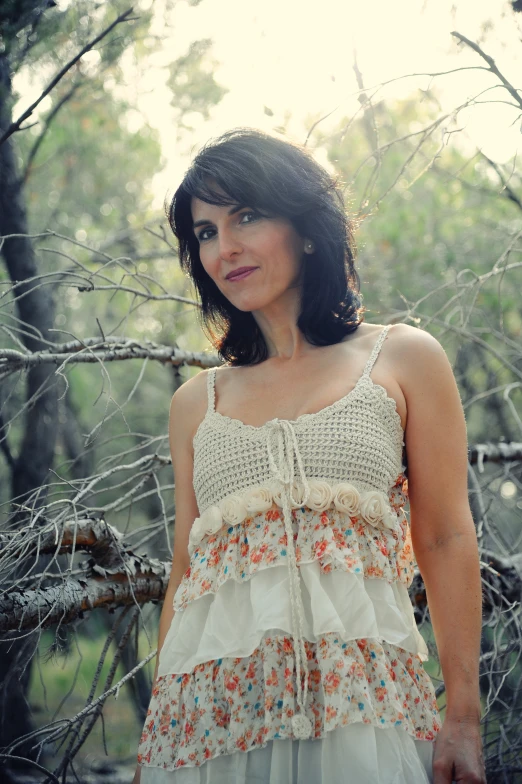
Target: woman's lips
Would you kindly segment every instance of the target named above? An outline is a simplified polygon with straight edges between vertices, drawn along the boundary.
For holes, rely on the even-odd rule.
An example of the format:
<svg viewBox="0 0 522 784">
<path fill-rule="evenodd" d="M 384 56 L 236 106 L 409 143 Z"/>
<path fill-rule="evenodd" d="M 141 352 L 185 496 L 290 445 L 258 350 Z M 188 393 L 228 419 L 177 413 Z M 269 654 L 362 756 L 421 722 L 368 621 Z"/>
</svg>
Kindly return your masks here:
<svg viewBox="0 0 522 784">
<path fill-rule="evenodd" d="M 256 271 L 257 268 L 253 268 L 244 272 L 233 276 L 226 279 L 230 282 L 237 281 L 241 280 L 245 278 L 255 271 Z"/>
</svg>

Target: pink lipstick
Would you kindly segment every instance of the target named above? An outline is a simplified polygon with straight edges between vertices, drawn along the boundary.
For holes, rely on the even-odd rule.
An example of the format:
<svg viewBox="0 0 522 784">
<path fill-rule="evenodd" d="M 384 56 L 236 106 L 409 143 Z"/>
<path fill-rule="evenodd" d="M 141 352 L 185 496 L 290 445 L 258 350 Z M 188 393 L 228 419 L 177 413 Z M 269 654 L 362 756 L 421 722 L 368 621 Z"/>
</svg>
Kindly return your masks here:
<svg viewBox="0 0 522 784">
<path fill-rule="evenodd" d="M 252 268 L 250 269 L 245 271 L 241 273 L 234 275 L 231 277 L 227 278 L 227 280 L 232 281 L 230 282 L 241 280 L 249 276 L 252 272 L 256 271 L 257 268 Z"/>
</svg>

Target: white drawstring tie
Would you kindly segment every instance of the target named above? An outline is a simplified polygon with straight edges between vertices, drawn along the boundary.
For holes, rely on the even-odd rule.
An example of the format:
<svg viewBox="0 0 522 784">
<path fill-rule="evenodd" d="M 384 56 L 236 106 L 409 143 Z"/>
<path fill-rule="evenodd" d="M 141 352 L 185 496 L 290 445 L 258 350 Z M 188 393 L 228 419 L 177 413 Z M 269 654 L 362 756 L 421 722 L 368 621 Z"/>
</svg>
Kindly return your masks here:
<svg viewBox="0 0 522 784">
<path fill-rule="evenodd" d="M 267 448 L 270 467 L 274 477 L 282 483 L 281 504 L 283 512 L 283 519 L 287 536 L 287 542 L 292 620 L 297 679 L 297 702 L 301 712 L 292 716 L 292 726 L 295 737 L 301 739 L 308 739 L 312 733 L 312 723 L 305 713 L 305 707 L 308 689 L 308 666 L 303 634 L 304 612 L 300 588 L 300 577 L 297 565 L 293 537 L 291 510 L 293 505 L 298 506 L 306 504 L 310 491 L 293 426 L 288 420 L 280 420 L 276 418 L 267 423 L 268 431 Z M 292 493 L 294 482 L 294 458 L 296 458 L 304 490 L 304 498 L 294 499 Z M 277 440 L 278 463 L 275 462 L 271 446 L 271 440 L 274 436 Z M 301 679 L 301 656 L 305 673 L 304 694 Z"/>
</svg>

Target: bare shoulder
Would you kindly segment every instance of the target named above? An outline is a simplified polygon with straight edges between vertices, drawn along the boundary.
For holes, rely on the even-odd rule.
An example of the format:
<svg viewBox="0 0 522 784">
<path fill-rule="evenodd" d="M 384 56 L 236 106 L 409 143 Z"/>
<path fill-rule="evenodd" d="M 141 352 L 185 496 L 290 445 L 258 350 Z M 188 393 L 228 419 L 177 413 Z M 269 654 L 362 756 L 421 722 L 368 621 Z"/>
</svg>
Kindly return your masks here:
<svg viewBox="0 0 522 784">
<path fill-rule="evenodd" d="M 409 348 L 414 350 L 421 347 L 436 349 L 436 347 L 443 351 L 444 349 L 438 340 L 427 331 L 405 323 L 397 323 L 392 326 L 389 332 L 388 339 L 396 344 L 400 344 L 405 348 Z"/>
<path fill-rule="evenodd" d="M 187 380 L 178 388 L 172 397 L 170 408 L 169 427 L 169 432 L 172 437 L 174 429 L 177 436 L 192 448 L 192 439 L 198 427 L 205 415 L 207 404 L 207 382 L 208 370 L 203 370 Z"/>
<path fill-rule="evenodd" d="M 433 348 L 438 347 L 443 350 L 441 345 L 438 340 L 425 330 L 413 326 L 405 323 L 392 324 L 387 340 L 406 349 L 414 350 L 424 347 L 429 348 L 430 346 Z"/>
<path fill-rule="evenodd" d="M 392 326 L 387 337 L 387 353 L 391 364 L 395 369 L 397 380 L 407 397 L 408 390 L 412 392 L 419 386 L 419 381 L 424 380 L 442 371 L 452 373 L 450 362 L 444 349 L 440 342 L 427 331 L 403 323 L 399 323 Z"/>
</svg>

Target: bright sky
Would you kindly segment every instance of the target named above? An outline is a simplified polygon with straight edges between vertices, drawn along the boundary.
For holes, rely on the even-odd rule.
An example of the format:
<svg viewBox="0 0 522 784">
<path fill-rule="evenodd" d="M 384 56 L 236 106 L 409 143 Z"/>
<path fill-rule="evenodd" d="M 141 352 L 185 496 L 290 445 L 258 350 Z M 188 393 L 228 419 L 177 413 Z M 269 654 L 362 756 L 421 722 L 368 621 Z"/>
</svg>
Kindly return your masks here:
<svg viewBox="0 0 522 784">
<path fill-rule="evenodd" d="M 196 8 L 179 1 L 172 16 L 172 35 L 168 38 L 163 54 L 154 57 L 158 68 L 151 69 L 145 77 L 140 107 L 150 123 L 160 130 L 167 168 L 154 179 L 154 188 L 160 203 L 166 189 L 176 184 L 188 164 L 188 144 L 176 146 L 168 92 L 162 85 L 167 74 L 160 68 L 186 52 L 190 41 L 208 37 L 214 40 L 213 54 L 217 64 L 215 79 L 230 90 L 207 122 L 195 116 L 195 131 L 189 138 L 194 151 L 209 138 L 239 124 L 272 130 L 291 115 L 287 126 L 290 137 L 303 142 L 311 121 L 335 109 L 323 128 L 333 127 L 341 116 L 358 108 L 353 62 L 354 46 L 366 87 L 376 86 L 384 81 L 409 74 L 444 71 L 465 66 L 485 66 L 484 61 L 467 47 L 457 45 L 450 33 L 455 30 L 483 46 L 511 82 L 516 85 L 522 58 L 521 28 L 522 15 L 514 16 L 508 3 L 492 3 L 487 0 L 364 0 L 321 0 L 313 3 L 294 0 L 203 0 Z M 488 104 L 463 111 L 458 118 L 470 140 L 470 150 L 476 144 L 497 161 L 504 162 L 512 157 L 521 143 L 520 112 L 502 103 Z M 436 78 L 431 84 L 438 89 L 444 110 L 449 110 L 476 93 L 495 84 L 496 78 L 480 69 Z M 398 80 L 378 93 L 389 98 L 400 97 L 430 85 L 429 77 L 418 77 Z M 158 33 L 163 33 L 163 0 L 155 0 Z M 506 92 L 496 89 L 480 100 L 510 100 Z M 264 112 L 265 105 L 275 113 L 271 117 Z M 152 0 L 142 0 L 142 6 L 149 6 Z"/>
<path fill-rule="evenodd" d="M 190 155 L 208 139 L 241 124 L 271 131 L 285 123 L 289 137 L 302 143 L 312 122 L 331 111 L 331 115 L 322 125 L 323 131 L 334 127 L 342 116 L 353 115 L 359 107 L 353 64 L 354 48 L 367 91 L 387 81 L 412 74 L 432 73 L 469 66 L 475 69 L 435 78 L 420 76 L 400 79 L 380 89 L 375 97 L 392 100 L 411 94 L 420 95 L 417 89 L 436 88 L 444 112 L 454 110 L 460 103 L 497 83 L 497 78 L 486 72 L 484 60 L 464 45 L 458 46 L 450 31 L 455 30 L 482 46 L 512 84 L 518 86 L 522 62 L 522 14 L 514 14 L 507 0 L 394 0 L 314 0 L 202 0 L 197 6 L 178 0 L 165 27 L 165 0 L 138 0 L 134 9 L 154 7 L 153 33 L 165 38 L 163 51 L 152 55 L 146 69 L 137 71 L 129 52 L 123 61 L 124 84 L 110 86 L 132 102 L 138 100 L 139 113 L 130 116 L 130 126 L 138 128 L 144 119 L 159 130 L 166 166 L 153 177 L 154 206 L 161 208 L 166 191 L 177 185 L 190 161 Z M 186 53 L 192 40 L 212 38 L 215 79 L 229 91 L 207 122 L 199 114 L 193 117 L 194 132 L 177 144 L 170 91 L 165 86 L 168 64 Z M 459 144 L 466 143 L 471 156 L 478 145 L 492 159 L 504 164 L 522 149 L 520 111 L 507 103 L 514 100 L 499 87 L 481 96 L 484 103 L 459 112 Z M 16 77 L 15 87 L 22 96 L 14 110 L 15 115 L 36 98 L 51 75 L 40 73 L 36 80 L 23 73 Z M 91 51 L 82 60 L 84 67 L 97 67 L 100 54 Z M 63 8 L 76 0 L 59 0 Z M 39 108 L 49 110 L 49 101 Z M 263 107 L 274 112 L 269 117 Z"/>
</svg>

